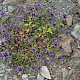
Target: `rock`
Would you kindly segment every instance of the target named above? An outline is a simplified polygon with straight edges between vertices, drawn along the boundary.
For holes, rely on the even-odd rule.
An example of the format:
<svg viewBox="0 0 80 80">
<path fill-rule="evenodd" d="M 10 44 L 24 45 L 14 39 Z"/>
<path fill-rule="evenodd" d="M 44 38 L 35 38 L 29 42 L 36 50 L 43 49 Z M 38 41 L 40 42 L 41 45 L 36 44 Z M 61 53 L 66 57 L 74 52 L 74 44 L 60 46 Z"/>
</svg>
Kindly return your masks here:
<svg viewBox="0 0 80 80">
<path fill-rule="evenodd" d="M 78 47 L 79 49 L 80 47 L 80 41 L 77 41 Z"/>
<path fill-rule="evenodd" d="M 63 80 L 67 80 L 65 79 L 69 77 L 67 77 L 68 75 L 68 70 L 66 68 L 62 68 L 62 71 L 61 69 L 63 76 Z"/>
<path fill-rule="evenodd" d="M 1 70 L 0 73 L 4 73 L 5 71 L 6 70 Z"/>
<path fill-rule="evenodd" d="M 19 80 L 15 74 L 13 77 L 13 80 Z"/>
<path fill-rule="evenodd" d="M 4 78 L 4 80 L 7 80 L 8 79 L 8 75 L 5 75 Z"/>
<path fill-rule="evenodd" d="M 44 80 L 44 77 L 40 75 L 40 73 L 38 71 L 37 80 Z"/>
<path fill-rule="evenodd" d="M 70 26 L 72 25 L 72 16 L 70 15 L 68 15 L 66 19 L 67 25 Z"/>
<path fill-rule="evenodd" d="M 76 39 L 80 40 L 80 24 L 76 24 L 72 32 L 71 31 L 71 35 L 75 37 Z"/>
<path fill-rule="evenodd" d="M 78 49 L 73 53 L 72 57 L 75 58 L 80 58 L 80 51 Z"/>
<path fill-rule="evenodd" d="M 26 74 L 22 74 L 22 79 L 24 80 L 28 80 L 28 75 Z"/>
<path fill-rule="evenodd" d="M 72 52 L 70 44 L 73 40 L 71 36 L 62 35 L 63 38 L 61 42 L 60 43 L 61 46 L 63 46 L 63 50 L 67 53 L 71 53 Z"/>
<path fill-rule="evenodd" d="M 0 74 L 0 76 L 4 76 L 4 74 Z"/>
<path fill-rule="evenodd" d="M 40 72 L 40 74 L 44 77 L 48 79 L 51 79 L 51 76 L 47 67 L 46 66 L 42 66 L 42 68 Z"/>
<path fill-rule="evenodd" d="M 12 73 L 10 72 L 14 69 L 5 69 L 7 72 Z"/>
<path fill-rule="evenodd" d="M 78 0 L 79 6 L 80 4 L 80 0 Z"/>
<path fill-rule="evenodd" d="M 3 4 L 8 4 L 13 5 L 17 5 L 21 4 L 24 0 L 4 0 Z"/>
</svg>

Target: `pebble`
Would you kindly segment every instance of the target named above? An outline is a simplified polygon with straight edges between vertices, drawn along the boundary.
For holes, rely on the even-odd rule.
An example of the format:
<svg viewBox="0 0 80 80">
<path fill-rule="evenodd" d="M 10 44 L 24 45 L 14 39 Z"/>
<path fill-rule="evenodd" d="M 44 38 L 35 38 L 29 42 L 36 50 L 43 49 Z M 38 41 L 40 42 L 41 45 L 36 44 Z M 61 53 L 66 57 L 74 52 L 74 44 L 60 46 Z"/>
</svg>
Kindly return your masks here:
<svg viewBox="0 0 80 80">
<path fill-rule="evenodd" d="M 0 74 L 0 76 L 4 76 L 4 74 Z"/>
<path fill-rule="evenodd" d="M 63 78 L 65 78 L 68 76 L 68 70 L 66 68 L 62 68 L 62 70 L 61 70 L 63 74 Z M 65 80 L 66 80 L 67 79 L 65 79 Z"/>
<path fill-rule="evenodd" d="M 72 32 L 71 31 L 71 35 L 75 37 L 76 39 L 80 40 L 80 24 L 76 24 Z"/>
<path fill-rule="evenodd" d="M 60 45 L 64 47 L 65 48 L 63 48 L 66 53 L 71 53 L 72 52 L 70 44 L 73 40 L 71 36 L 62 35 L 63 38 L 61 42 L 60 41 Z"/>
<path fill-rule="evenodd" d="M 80 58 L 80 51 L 78 49 L 73 53 L 75 54 L 71 56 L 74 58 Z"/>
<path fill-rule="evenodd" d="M 79 6 L 80 4 L 80 0 L 78 0 Z"/>
<path fill-rule="evenodd" d="M 72 16 L 70 15 L 68 15 L 66 19 L 67 25 L 70 26 L 72 25 Z"/>
<path fill-rule="evenodd" d="M 13 80 L 19 80 L 15 74 L 13 77 Z"/>
</svg>

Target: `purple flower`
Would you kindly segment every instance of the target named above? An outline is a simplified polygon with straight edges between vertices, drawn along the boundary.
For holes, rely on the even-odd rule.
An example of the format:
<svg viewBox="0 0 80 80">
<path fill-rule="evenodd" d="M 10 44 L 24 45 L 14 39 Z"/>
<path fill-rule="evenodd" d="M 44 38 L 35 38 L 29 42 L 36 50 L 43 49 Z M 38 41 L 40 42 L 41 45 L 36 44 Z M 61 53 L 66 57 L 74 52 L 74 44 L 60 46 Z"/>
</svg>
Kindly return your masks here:
<svg viewBox="0 0 80 80">
<path fill-rule="evenodd" d="M 15 25 L 14 24 L 10 24 L 10 28 L 14 28 Z"/>
<path fill-rule="evenodd" d="M 47 53 L 46 47 L 43 51 L 42 49 L 42 53 Z"/>
<path fill-rule="evenodd" d="M 10 57 L 13 53 L 11 52 L 9 52 Z"/>
<path fill-rule="evenodd" d="M 4 16 L 4 12 L 2 11 L 0 11 L 0 16 L 3 17 Z"/>
<path fill-rule="evenodd" d="M 39 64 L 38 69 L 41 70 L 42 68 L 41 64 L 40 66 Z"/>
<path fill-rule="evenodd" d="M 39 5 L 35 5 L 34 9 L 37 10 L 41 9 L 41 4 L 37 4 Z"/>
<path fill-rule="evenodd" d="M 62 12 L 62 18 L 65 18 L 63 19 L 67 18 L 67 16 L 66 12 Z"/>
<path fill-rule="evenodd" d="M 41 54 L 37 54 L 36 57 L 36 58 L 40 58 L 41 56 Z"/>
<path fill-rule="evenodd" d="M 63 50 L 64 46 L 60 46 L 60 49 Z"/>
<path fill-rule="evenodd" d="M 20 16 L 19 19 L 20 21 L 24 20 L 24 16 Z"/>
<path fill-rule="evenodd" d="M 52 53 L 50 53 L 50 58 L 53 58 L 54 56 L 54 54 Z"/>
<path fill-rule="evenodd" d="M 54 46 L 58 46 L 58 43 L 56 39 L 53 39 L 53 44 Z"/>
<path fill-rule="evenodd" d="M 1 31 L 2 34 L 6 34 L 6 29 L 4 29 L 2 30 Z"/>
<path fill-rule="evenodd" d="M 68 34 L 70 31 L 70 29 L 66 29 L 65 32 L 65 34 Z"/>
<path fill-rule="evenodd" d="M 38 13 L 34 12 L 31 12 L 30 15 L 32 17 L 36 17 Z"/>
<path fill-rule="evenodd" d="M 10 41 L 12 38 L 12 34 L 8 34 L 7 37 L 7 41 Z"/>
<path fill-rule="evenodd" d="M 5 24 L 3 26 L 4 28 L 8 28 L 6 27 L 9 25 Z"/>
<path fill-rule="evenodd" d="M 24 14 L 25 13 L 24 9 L 21 9 L 19 10 L 20 14 Z"/>
<path fill-rule="evenodd" d="M 9 63 L 9 68 L 12 69 L 13 69 L 14 65 L 11 63 L 10 65 Z"/>
<path fill-rule="evenodd" d="M 61 42 L 62 39 L 62 36 L 60 35 L 59 34 L 58 38 Z"/>
<path fill-rule="evenodd" d="M 54 16 L 53 12 L 49 12 L 49 14 L 50 16 Z"/>
<path fill-rule="evenodd" d="M 30 42 L 30 38 L 27 38 L 26 41 L 26 43 Z"/>
<path fill-rule="evenodd" d="M 32 10 L 32 7 L 28 6 L 27 5 L 26 10 Z"/>
<path fill-rule="evenodd" d="M 43 55 L 42 60 L 45 60 L 47 58 L 44 56 Z"/>
<path fill-rule="evenodd" d="M 50 24 L 52 24 L 52 26 L 56 26 L 56 22 L 54 21 Z"/>
<path fill-rule="evenodd" d="M 58 56 L 58 59 L 63 60 L 63 58 L 60 54 L 60 56 Z"/>
<path fill-rule="evenodd" d="M 55 22 L 55 21 L 54 17 L 50 19 L 50 23 Z"/>
<path fill-rule="evenodd" d="M 49 54 L 52 59 L 54 56 L 54 55 L 53 51 L 50 51 Z"/>
<path fill-rule="evenodd" d="M 30 51 L 35 52 L 37 50 L 34 48 Z"/>
<path fill-rule="evenodd" d="M 18 66 L 17 68 L 17 72 L 21 72 L 23 70 L 22 66 Z"/>
<path fill-rule="evenodd" d="M 32 70 L 36 70 L 36 67 L 35 66 L 31 66 Z"/>
</svg>

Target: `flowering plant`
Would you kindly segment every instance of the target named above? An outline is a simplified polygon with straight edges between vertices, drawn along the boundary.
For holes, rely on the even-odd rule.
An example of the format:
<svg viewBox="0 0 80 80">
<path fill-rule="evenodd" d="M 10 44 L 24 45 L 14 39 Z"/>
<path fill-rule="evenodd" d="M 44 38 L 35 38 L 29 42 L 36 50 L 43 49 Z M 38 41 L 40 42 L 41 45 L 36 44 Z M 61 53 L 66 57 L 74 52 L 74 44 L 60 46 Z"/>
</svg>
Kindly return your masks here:
<svg viewBox="0 0 80 80">
<path fill-rule="evenodd" d="M 4 38 L 5 41 L 1 42 L 1 48 L 0 46 L 1 53 L 1 57 L 5 57 L 7 59 L 10 55 L 12 59 L 11 58 L 11 63 L 9 65 L 10 68 L 14 68 L 13 67 L 17 68 L 17 71 L 20 72 L 23 70 L 26 65 L 32 66 L 30 67 L 34 70 L 36 69 L 40 70 L 41 68 L 41 63 L 36 63 L 36 61 L 40 61 L 38 60 L 44 61 L 48 58 L 50 59 L 55 58 L 62 59 L 62 56 L 61 55 L 57 55 L 57 51 L 58 51 L 63 48 L 62 47 L 59 43 L 62 39 L 62 37 L 59 32 L 59 26 L 64 26 L 63 21 L 62 23 L 63 18 L 57 18 L 53 12 L 48 10 L 44 10 L 41 6 L 43 5 L 39 4 L 34 6 L 33 7 L 29 6 L 28 5 L 26 9 L 23 8 L 19 9 L 19 15 L 18 19 L 20 20 L 20 23 L 17 27 L 16 25 L 7 23 L 2 26 L 3 28 L 1 30 L 1 38 Z M 64 14 L 63 17 L 65 18 L 64 16 L 67 16 Z"/>
</svg>

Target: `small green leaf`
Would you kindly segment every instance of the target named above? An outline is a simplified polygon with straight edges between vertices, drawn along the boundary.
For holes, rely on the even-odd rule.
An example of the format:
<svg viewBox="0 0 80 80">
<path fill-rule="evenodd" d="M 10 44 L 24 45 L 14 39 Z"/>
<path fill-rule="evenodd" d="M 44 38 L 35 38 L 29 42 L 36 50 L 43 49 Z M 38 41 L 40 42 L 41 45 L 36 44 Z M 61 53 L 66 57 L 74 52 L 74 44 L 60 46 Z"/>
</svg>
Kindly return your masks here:
<svg viewBox="0 0 80 80">
<path fill-rule="evenodd" d="M 51 33 L 52 34 L 53 33 L 52 28 L 48 28 L 47 32 Z"/>
</svg>

